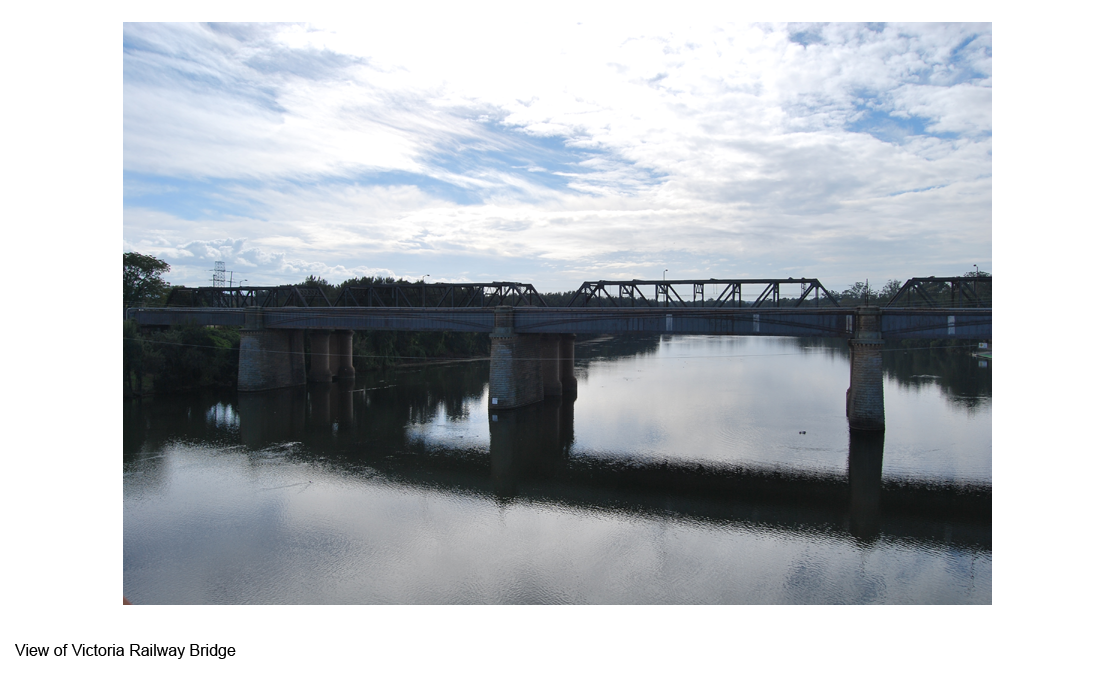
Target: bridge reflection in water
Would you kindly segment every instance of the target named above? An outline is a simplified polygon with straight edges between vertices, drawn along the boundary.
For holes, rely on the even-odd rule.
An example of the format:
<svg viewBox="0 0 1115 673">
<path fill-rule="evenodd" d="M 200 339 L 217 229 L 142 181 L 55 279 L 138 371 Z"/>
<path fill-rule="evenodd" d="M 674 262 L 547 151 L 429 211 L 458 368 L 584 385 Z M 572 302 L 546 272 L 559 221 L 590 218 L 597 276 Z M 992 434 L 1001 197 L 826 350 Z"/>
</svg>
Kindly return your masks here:
<svg viewBox="0 0 1115 673">
<path fill-rule="evenodd" d="M 392 483 L 418 488 L 466 492 L 507 502 L 515 501 L 626 513 L 631 516 L 680 518 L 717 524 L 755 526 L 801 534 L 844 537 L 848 535 L 867 543 L 883 535 L 922 544 L 991 549 L 991 485 L 959 485 L 922 481 L 883 482 L 884 433 L 849 430 L 847 470 L 845 474 L 793 471 L 695 461 L 610 458 L 574 453 L 574 399 L 557 397 L 526 407 L 488 414 L 489 445 L 460 448 L 432 447 L 408 437 L 408 427 L 422 414 L 411 404 L 355 403 L 380 394 L 394 400 L 415 395 L 415 391 L 359 389 L 352 380 L 238 395 L 240 438 L 249 449 L 299 441 L 307 452 L 343 467 L 355 468 Z M 442 400 L 435 390 L 424 393 L 426 405 L 443 403 L 461 413 L 462 400 Z M 483 376 L 470 383 L 471 395 L 482 396 Z M 460 371 L 450 374 L 457 397 L 461 396 Z"/>
</svg>

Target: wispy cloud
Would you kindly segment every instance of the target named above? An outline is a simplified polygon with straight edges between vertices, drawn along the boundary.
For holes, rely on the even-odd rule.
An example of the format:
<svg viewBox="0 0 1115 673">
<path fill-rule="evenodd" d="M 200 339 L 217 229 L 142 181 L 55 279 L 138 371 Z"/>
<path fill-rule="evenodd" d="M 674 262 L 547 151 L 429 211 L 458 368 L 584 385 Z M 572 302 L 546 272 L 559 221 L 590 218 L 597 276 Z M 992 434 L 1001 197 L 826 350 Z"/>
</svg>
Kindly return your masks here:
<svg viewBox="0 0 1115 673">
<path fill-rule="evenodd" d="M 991 38 L 989 25 L 733 25 L 720 22 L 682 26 L 559 20 L 536 32 L 499 30 L 476 21 L 456 30 L 390 31 L 382 26 L 226 25 L 126 25 L 124 39 L 125 247 L 166 255 L 182 282 L 203 282 L 217 257 L 267 282 L 290 282 L 312 272 L 336 280 L 371 269 L 455 279 L 521 279 L 555 290 L 613 273 L 650 276 L 688 264 L 697 276 L 812 275 L 838 286 L 853 280 L 966 271 L 973 261 L 991 267 Z"/>
</svg>

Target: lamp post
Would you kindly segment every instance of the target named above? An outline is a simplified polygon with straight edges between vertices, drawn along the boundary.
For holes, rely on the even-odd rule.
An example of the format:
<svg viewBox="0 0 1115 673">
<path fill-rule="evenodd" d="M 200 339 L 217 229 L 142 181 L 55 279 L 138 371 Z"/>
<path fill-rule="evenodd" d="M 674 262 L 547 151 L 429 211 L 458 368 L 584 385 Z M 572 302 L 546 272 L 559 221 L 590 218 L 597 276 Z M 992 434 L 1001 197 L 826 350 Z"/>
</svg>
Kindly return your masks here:
<svg viewBox="0 0 1115 673">
<path fill-rule="evenodd" d="M 979 274 L 978 266 L 977 264 L 973 264 L 976 270 L 976 275 L 978 278 Z"/>
</svg>

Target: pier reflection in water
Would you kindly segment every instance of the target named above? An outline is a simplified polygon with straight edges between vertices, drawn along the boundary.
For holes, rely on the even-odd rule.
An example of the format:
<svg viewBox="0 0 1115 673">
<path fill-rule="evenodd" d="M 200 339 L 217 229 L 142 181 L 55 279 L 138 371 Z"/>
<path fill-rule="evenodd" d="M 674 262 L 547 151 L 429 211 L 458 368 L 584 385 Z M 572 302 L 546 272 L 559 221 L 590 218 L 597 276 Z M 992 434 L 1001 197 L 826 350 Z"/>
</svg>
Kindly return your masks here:
<svg viewBox="0 0 1115 673">
<path fill-rule="evenodd" d="M 845 469 L 791 469 L 767 463 L 729 462 L 654 451 L 615 453 L 579 449 L 574 410 L 583 400 L 553 399 L 530 407 L 487 414 L 484 363 L 429 368 L 350 382 L 218 398 L 136 403 L 125 411 L 125 589 L 152 602 L 990 602 L 991 490 L 989 482 L 925 478 L 884 479 L 885 435 L 844 432 Z M 158 566 L 168 549 L 168 526 L 209 550 L 173 563 L 192 567 L 170 591 Z M 227 581 L 247 555 L 255 567 L 273 565 L 275 576 Z M 202 515 L 197 500 L 217 487 L 197 483 L 216 474 L 225 490 Z M 213 521 L 236 521 L 240 536 L 214 541 Z M 163 498 L 167 512 L 152 515 L 151 504 Z M 306 536 L 335 541 L 305 547 Z M 229 550 L 254 538 L 250 552 Z M 618 356 L 605 353 L 598 362 L 614 365 Z M 216 577 L 223 588 L 217 598 L 209 585 Z"/>
</svg>

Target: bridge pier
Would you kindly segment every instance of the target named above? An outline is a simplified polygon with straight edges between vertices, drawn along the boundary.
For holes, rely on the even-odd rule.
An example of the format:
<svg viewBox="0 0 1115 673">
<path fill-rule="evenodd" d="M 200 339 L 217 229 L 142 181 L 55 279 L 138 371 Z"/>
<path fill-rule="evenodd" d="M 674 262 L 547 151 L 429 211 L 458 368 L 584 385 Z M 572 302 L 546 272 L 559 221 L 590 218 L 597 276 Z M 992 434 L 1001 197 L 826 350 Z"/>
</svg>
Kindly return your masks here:
<svg viewBox="0 0 1115 673">
<path fill-rule="evenodd" d="M 310 330 L 310 363 L 309 382 L 332 382 L 333 372 L 331 365 L 331 332 L 326 330 Z"/>
<path fill-rule="evenodd" d="M 339 379 L 354 379 L 356 373 L 354 368 L 352 355 L 353 351 L 352 346 L 354 330 L 337 330 L 332 333 L 331 346 L 331 369 L 335 377 Z"/>
<path fill-rule="evenodd" d="M 563 396 L 576 398 L 577 392 L 577 383 L 574 373 L 574 345 L 575 335 L 571 334 L 561 334 L 560 338 L 559 355 L 560 359 L 559 364 L 559 373 Z"/>
<path fill-rule="evenodd" d="M 540 361 L 543 383 L 543 392 L 545 397 L 561 397 L 563 392 L 563 381 L 561 377 L 561 369 L 560 365 L 561 335 L 555 334 L 542 334 L 540 344 Z"/>
<path fill-rule="evenodd" d="M 542 401 L 545 396 L 541 363 L 542 347 L 541 335 L 514 333 L 513 311 L 511 307 L 500 306 L 495 309 L 494 330 L 491 335 L 489 391 L 489 409 L 493 411 L 518 407 Z"/>
<path fill-rule="evenodd" d="M 310 335 L 311 343 L 311 357 L 309 381 L 314 382 L 330 382 L 335 379 L 355 379 L 355 371 L 352 360 L 352 348 L 353 330 L 312 330 Z"/>
<path fill-rule="evenodd" d="M 494 410 L 520 407 L 539 402 L 548 397 L 576 397 L 577 385 L 573 370 L 574 346 L 574 334 L 530 334 L 516 333 L 514 326 L 514 308 L 500 305 L 494 312 L 494 330 L 491 335 L 489 391 L 489 409 Z"/>
<path fill-rule="evenodd" d="M 306 383 L 302 330 L 272 330 L 263 328 L 262 314 L 259 309 L 245 310 L 245 325 L 241 331 L 238 379 L 238 391 L 261 391 L 301 385 Z"/>
<path fill-rule="evenodd" d="M 883 343 L 880 325 L 882 310 L 878 307 L 857 307 L 853 337 L 849 342 L 851 359 L 850 370 L 850 385 L 846 394 L 846 414 L 851 428 L 857 430 L 880 431 L 885 430 L 885 414 L 884 410 L 882 353 Z"/>
</svg>

